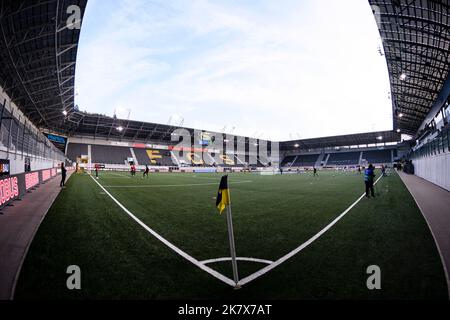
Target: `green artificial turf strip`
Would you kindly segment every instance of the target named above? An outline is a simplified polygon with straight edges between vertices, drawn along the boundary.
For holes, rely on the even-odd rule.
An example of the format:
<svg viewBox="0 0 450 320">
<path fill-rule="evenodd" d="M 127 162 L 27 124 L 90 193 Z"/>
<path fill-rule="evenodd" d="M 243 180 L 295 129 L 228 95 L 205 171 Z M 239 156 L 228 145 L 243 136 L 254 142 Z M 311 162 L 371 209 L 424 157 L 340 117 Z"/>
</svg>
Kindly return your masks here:
<svg viewBox="0 0 450 320">
<path fill-rule="evenodd" d="M 418 208 L 398 176 L 394 174 L 382 180 L 377 187 L 380 196 L 375 199 L 364 199 L 328 232 L 306 249 L 280 266 L 237 291 L 209 275 L 179 256 L 153 237 L 120 209 L 95 183 L 88 175 L 74 175 L 49 212 L 32 244 L 18 283 L 16 298 L 137 298 L 154 299 L 183 298 L 318 298 L 337 299 L 341 298 L 384 299 L 446 298 L 445 278 L 437 250 L 427 226 Z M 315 178 L 309 173 L 300 175 L 262 176 L 247 174 L 230 174 L 230 185 L 237 252 L 238 256 L 275 260 L 286 254 L 313 236 L 353 203 L 363 192 L 362 176 L 352 173 L 320 172 L 320 178 Z M 146 224 L 168 240 L 198 260 L 226 257 L 229 253 L 225 215 L 219 215 L 214 205 L 220 174 L 151 174 L 148 181 L 139 175 L 131 179 L 127 173 L 101 173 L 99 181 L 115 198 Z M 69 291 L 66 287 L 66 267 L 73 264 L 80 265 L 82 272 L 82 291 Z M 371 264 L 380 265 L 382 272 L 382 291 L 369 291 L 366 286 L 366 268 Z M 242 278 L 262 268 L 262 264 L 239 262 L 239 271 Z M 230 262 L 208 265 L 231 278 Z M 162 185 L 189 185 L 185 186 L 160 187 Z M 122 186 L 141 186 L 134 189 Z"/>
</svg>

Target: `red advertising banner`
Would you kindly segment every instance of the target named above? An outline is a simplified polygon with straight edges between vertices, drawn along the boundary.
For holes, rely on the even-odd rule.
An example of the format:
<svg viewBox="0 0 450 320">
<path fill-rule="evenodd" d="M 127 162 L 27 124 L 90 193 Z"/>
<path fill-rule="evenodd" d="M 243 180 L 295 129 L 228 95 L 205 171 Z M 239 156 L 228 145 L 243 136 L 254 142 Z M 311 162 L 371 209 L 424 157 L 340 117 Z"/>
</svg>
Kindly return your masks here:
<svg viewBox="0 0 450 320">
<path fill-rule="evenodd" d="M 17 175 L 12 176 L 8 176 L 0 178 L 0 209 L 18 198 L 24 196 L 31 189 L 48 180 L 53 176 L 57 174 L 57 169 L 46 169 L 46 170 L 24 173 Z"/>
<path fill-rule="evenodd" d="M 47 170 L 43 170 L 42 173 L 42 181 L 44 182 L 50 179 L 51 177 L 51 170 L 49 169 Z"/>
<path fill-rule="evenodd" d="M 25 186 L 26 190 L 28 190 L 36 186 L 40 183 L 39 176 L 39 172 L 32 172 L 34 173 L 29 173 L 25 174 Z"/>
<path fill-rule="evenodd" d="M 18 179 L 17 177 L 10 177 L 2 180 L 0 180 L 0 205 L 2 206 L 7 203 L 19 196 L 19 192 Z"/>
</svg>

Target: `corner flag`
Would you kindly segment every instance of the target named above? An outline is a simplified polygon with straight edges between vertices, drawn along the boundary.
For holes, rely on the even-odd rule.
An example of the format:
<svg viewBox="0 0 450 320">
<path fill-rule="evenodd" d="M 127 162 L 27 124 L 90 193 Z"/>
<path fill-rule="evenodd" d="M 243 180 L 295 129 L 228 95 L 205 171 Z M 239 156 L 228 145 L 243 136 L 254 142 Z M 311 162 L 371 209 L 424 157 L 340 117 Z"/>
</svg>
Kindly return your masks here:
<svg viewBox="0 0 450 320">
<path fill-rule="evenodd" d="M 233 227 L 231 207 L 231 201 L 230 192 L 228 186 L 228 176 L 226 175 L 222 177 L 219 188 L 216 203 L 216 205 L 221 214 L 227 208 L 227 221 L 229 242 L 234 281 L 235 283 L 235 288 L 237 289 L 239 288 L 238 281 L 239 283 L 239 278 L 237 264 L 236 252 L 235 248 Z"/>
<path fill-rule="evenodd" d="M 228 185 L 228 176 L 226 175 L 222 177 L 219 188 L 216 203 L 216 205 L 222 215 L 222 213 L 226 207 L 230 205 L 230 201 Z"/>
</svg>

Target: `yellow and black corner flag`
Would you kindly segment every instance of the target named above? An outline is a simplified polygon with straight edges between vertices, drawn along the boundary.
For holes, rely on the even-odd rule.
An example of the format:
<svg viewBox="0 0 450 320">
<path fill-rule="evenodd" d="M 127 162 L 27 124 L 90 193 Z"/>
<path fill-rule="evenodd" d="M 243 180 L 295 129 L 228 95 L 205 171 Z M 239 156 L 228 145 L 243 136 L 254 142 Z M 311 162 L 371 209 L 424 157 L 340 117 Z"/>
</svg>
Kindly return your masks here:
<svg viewBox="0 0 450 320">
<path fill-rule="evenodd" d="M 226 175 L 222 177 L 219 188 L 216 203 L 217 208 L 218 208 L 220 212 L 221 214 L 230 203 L 230 199 L 228 185 L 228 175 Z"/>
</svg>

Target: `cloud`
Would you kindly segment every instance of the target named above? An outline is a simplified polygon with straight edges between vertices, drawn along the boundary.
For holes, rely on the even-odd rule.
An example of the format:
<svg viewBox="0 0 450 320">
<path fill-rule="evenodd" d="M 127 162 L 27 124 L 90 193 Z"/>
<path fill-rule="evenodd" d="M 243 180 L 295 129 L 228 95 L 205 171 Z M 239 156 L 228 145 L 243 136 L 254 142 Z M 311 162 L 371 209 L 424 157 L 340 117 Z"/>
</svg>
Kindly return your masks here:
<svg viewBox="0 0 450 320">
<path fill-rule="evenodd" d="M 232 1 L 169 1 L 115 0 L 113 6 L 100 5 L 94 0 L 84 22 L 77 69 L 77 85 L 81 91 L 76 101 L 90 111 L 111 114 L 120 104 L 131 109 L 131 118 L 153 122 L 166 123 L 171 116 L 183 117 L 185 126 L 220 132 L 225 126 L 236 134 L 249 135 L 257 134 L 266 139 L 285 140 L 300 133 L 303 138 L 387 129 L 392 129 L 391 103 L 388 99 L 389 84 L 385 59 L 378 54 L 379 37 L 369 4 L 356 0 L 338 2 L 321 0 L 307 1 L 286 1 L 276 7 L 273 1 L 238 2 Z M 105 23 L 89 21 L 101 12 Z"/>
</svg>

